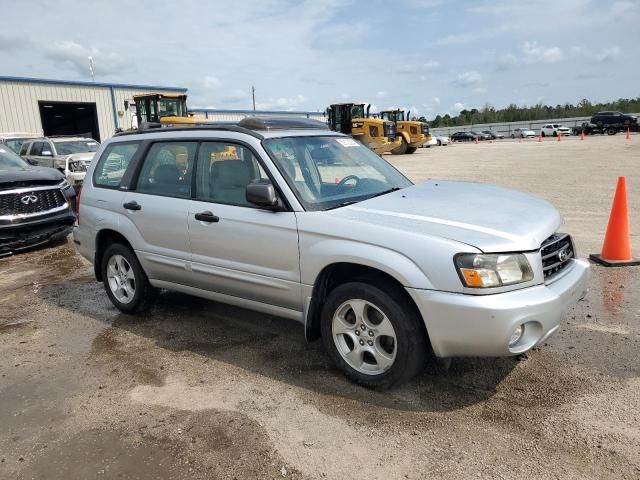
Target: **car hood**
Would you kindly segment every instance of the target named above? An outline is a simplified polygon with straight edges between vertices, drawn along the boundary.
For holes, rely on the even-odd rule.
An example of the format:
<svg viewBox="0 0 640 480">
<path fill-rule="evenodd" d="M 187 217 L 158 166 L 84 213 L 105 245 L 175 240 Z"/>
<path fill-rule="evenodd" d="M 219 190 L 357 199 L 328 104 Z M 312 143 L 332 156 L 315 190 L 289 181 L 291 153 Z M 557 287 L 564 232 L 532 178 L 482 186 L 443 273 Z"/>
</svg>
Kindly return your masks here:
<svg viewBox="0 0 640 480">
<path fill-rule="evenodd" d="M 45 167 L 25 166 L 24 168 L 18 169 L 0 169 L 0 189 L 10 188 L 20 186 L 27 186 L 31 181 L 35 184 L 54 184 L 62 181 L 64 177 L 58 170 Z"/>
<path fill-rule="evenodd" d="M 353 222 L 365 222 L 406 231 L 449 239 L 473 246 L 485 252 L 527 251 L 538 249 L 543 241 L 556 231 L 562 221 L 557 210 L 548 202 L 540 198 L 498 186 L 474 183 L 446 181 L 429 181 L 424 183 L 331 211 L 335 215 L 344 217 Z"/>
<path fill-rule="evenodd" d="M 86 153 L 77 153 L 69 155 L 66 157 L 70 160 L 90 161 L 94 158 L 95 154 L 95 152 L 88 152 Z"/>
</svg>

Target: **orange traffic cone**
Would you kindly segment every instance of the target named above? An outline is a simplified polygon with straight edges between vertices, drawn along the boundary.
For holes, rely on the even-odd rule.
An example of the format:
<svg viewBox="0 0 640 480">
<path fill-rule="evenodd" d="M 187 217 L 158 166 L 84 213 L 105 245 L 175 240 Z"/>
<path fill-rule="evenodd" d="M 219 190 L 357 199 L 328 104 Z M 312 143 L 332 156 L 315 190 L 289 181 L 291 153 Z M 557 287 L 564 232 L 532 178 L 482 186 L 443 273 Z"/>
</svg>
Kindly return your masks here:
<svg viewBox="0 0 640 480">
<path fill-rule="evenodd" d="M 540 144 L 543 140 L 542 139 L 542 132 L 540 132 L 538 137 L 538 141 Z"/>
<path fill-rule="evenodd" d="M 591 254 L 590 259 L 595 262 L 605 266 L 619 266 L 640 265 L 640 260 L 632 259 L 629 226 L 629 219 L 627 203 L 626 184 L 626 177 L 619 177 L 607 229 L 601 254 Z"/>
<path fill-rule="evenodd" d="M 584 129 L 581 130 L 580 140 L 583 141 L 584 139 Z"/>
<path fill-rule="evenodd" d="M 628 126 L 626 133 L 626 140 L 629 140 L 630 138 L 630 129 Z"/>
<path fill-rule="evenodd" d="M 479 144 L 479 139 L 477 135 L 474 140 L 475 145 L 476 144 Z"/>
</svg>

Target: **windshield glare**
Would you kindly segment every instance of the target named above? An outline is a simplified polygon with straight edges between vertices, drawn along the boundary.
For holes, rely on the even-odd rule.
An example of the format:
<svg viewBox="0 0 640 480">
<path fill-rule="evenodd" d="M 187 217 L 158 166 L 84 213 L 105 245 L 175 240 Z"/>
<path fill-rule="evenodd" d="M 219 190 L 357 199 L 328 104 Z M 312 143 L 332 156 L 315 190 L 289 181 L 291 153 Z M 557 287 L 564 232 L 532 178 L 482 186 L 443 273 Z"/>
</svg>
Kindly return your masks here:
<svg viewBox="0 0 640 480">
<path fill-rule="evenodd" d="M 23 161 L 20 157 L 10 150 L 8 148 L 0 147 L 0 170 L 17 169 L 23 169 L 28 167 L 27 163 Z"/>
<path fill-rule="evenodd" d="M 98 142 L 94 140 L 79 140 L 75 141 L 70 141 L 56 142 L 55 145 L 56 151 L 58 155 L 69 155 L 79 153 L 96 152 L 99 146 Z"/>
<path fill-rule="evenodd" d="M 325 210 L 338 207 L 344 204 L 364 200 L 386 191 L 411 186 L 411 182 L 387 162 L 363 145 L 350 137 L 322 136 L 298 137 L 274 138 L 265 140 L 263 145 L 306 210 Z"/>
</svg>

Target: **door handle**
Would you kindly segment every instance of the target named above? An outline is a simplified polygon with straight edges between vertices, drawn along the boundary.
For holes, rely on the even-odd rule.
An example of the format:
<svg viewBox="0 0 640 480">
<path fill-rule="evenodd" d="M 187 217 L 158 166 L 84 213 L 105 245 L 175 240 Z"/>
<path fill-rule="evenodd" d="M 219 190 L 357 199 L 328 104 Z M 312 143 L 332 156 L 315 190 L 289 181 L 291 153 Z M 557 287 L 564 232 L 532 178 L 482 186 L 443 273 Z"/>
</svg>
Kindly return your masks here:
<svg viewBox="0 0 640 480">
<path fill-rule="evenodd" d="M 201 221 L 211 223 L 215 223 L 219 222 L 220 218 L 212 213 L 213 212 L 207 211 L 203 211 L 205 212 L 196 213 L 195 215 L 195 219 Z"/>
<path fill-rule="evenodd" d="M 142 209 L 142 206 L 135 201 L 131 201 L 123 204 L 123 208 L 127 209 L 125 210 L 138 211 Z"/>
</svg>

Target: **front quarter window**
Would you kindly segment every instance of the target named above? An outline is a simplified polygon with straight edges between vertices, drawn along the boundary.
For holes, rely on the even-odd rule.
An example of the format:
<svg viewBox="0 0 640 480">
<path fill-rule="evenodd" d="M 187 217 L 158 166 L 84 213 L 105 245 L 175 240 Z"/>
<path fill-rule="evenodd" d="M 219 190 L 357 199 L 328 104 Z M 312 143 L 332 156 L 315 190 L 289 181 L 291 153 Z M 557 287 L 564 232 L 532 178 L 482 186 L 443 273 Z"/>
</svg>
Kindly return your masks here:
<svg viewBox="0 0 640 480">
<path fill-rule="evenodd" d="M 264 141 L 264 147 L 306 210 L 326 210 L 361 201 L 386 192 L 407 187 L 413 184 L 391 165 L 362 144 L 349 137 L 327 136 L 307 136 L 299 137 L 272 138 Z"/>
</svg>

